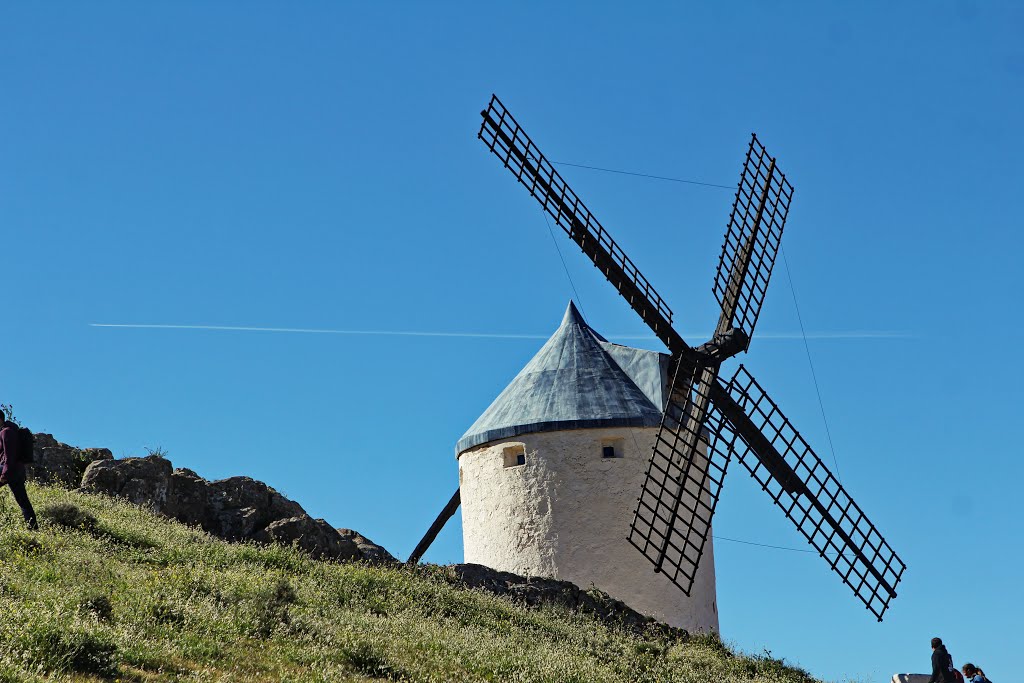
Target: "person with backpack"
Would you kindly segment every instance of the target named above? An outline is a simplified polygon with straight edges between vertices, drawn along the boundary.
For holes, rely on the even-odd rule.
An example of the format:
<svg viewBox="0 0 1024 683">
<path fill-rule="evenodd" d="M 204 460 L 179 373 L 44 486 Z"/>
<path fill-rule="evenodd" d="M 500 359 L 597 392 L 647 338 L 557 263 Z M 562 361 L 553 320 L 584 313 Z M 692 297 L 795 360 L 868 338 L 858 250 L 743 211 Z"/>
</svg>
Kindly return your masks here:
<svg viewBox="0 0 1024 683">
<path fill-rule="evenodd" d="M 942 642 L 941 638 L 935 637 L 931 639 L 932 654 L 931 658 L 932 668 L 932 673 L 928 683 L 956 683 L 958 673 L 952 663 L 952 659 Z"/>
<path fill-rule="evenodd" d="M 0 410 L 0 470 L 0 487 L 6 484 L 10 489 L 21 510 L 28 527 L 33 530 L 39 529 L 36 515 L 26 491 L 26 473 L 25 464 L 33 461 L 33 436 L 31 431 L 8 420 L 4 412 Z"/>
<path fill-rule="evenodd" d="M 991 682 L 980 668 L 971 663 L 965 663 L 962 668 L 963 675 L 967 678 L 968 683 L 991 683 Z"/>
</svg>

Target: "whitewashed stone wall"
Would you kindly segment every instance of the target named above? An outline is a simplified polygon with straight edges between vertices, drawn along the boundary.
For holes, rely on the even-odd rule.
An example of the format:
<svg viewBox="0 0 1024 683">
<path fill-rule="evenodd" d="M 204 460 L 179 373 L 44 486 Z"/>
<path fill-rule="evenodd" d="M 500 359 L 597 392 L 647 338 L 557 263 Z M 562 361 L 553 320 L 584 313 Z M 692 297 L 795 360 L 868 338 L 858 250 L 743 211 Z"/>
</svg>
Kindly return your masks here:
<svg viewBox="0 0 1024 683">
<path fill-rule="evenodd" d="M 463 452 L 459 457 L 465 561 L 523 575 L 550 577 L 570 581 L 586 589 L 594 585 L 638 611 L 691 632 L 718 630 L 713 544 L 709 538 L 690 598 L 662 575 L 654 572 L 652 564 L 626 540 L 657 428 L 610 428 L 548 432 L 526 435 L 486 444 Z M 525 465 L 506 467 L 505 449 L 522 443 L 526 452 Z M 614 440 L 624 457 L 602 458 L 602 446 Z"/>
</svg>

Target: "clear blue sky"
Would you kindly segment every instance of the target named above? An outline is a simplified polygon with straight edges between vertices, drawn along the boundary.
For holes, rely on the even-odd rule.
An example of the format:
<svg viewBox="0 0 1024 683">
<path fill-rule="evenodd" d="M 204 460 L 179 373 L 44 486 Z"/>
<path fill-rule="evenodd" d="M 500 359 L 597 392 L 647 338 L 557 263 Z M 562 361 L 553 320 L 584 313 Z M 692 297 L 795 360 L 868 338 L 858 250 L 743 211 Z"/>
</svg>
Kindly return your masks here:
<svg viewBox="0 0 1024 683">
<path fill-rule="evenodd" d="M 243 473 L 266 481 L 337 526 L 353 527 L 405 557 L 458 483 L 453 444 L 543 342 L 532 338 L 442 337 L 97 328 L 91 322 L 549 335 L 573 291 L 537 206 L 475 138 L 481 108 L 496 91 L 551 159 L 733 185 L 751 132 L 757 131 L 797 189 L 783 245 L 807 332 L 840 336 L 809 341 L 842 481 L 910 566 L 885 623 L 877 624 L 817 557 L 721 541 L 716 548 L 723 636 L 747 651 L 769 650 L 832 680 L 887 681 L 892 672 L 926 670 L 931 636 L 941 634 L 958 661 L 976 660 L 999 682 L 1017 675 L 1021 608 L 1019 391 L 1022 384 L 1020 298 L 1024 13 L 1018 3 L 994 2 L 667 3 L 639 8 L 616 3 L 302 3 L 5 3 L 0 10 L 0 241 L 5 308 L 0 394 L 30 425 L 75 445 L 109 447 L 120 457 L 164 447 L 174 462 L 212 479 Z M 732 192 L 564 167 L 564 175 L 670 303 L 693 343 L 718 317 L 710 288 Z M 802 340 L 787 337 L 800 329 L 786 271 L 778 269 L 746 362 L 827 461 L 832 456 Z M 803 541 L 738 466 L 726 482 L 715 531 L 722 536 L 800 548 Z M 587 319 L 603 334 L 655 349 L 659 345 L 590 264 L 559 234 L 559 243 Z M 436 563 L 461 561 L 461 530 L 456 517 L 426 557 Z"/>
</svg>

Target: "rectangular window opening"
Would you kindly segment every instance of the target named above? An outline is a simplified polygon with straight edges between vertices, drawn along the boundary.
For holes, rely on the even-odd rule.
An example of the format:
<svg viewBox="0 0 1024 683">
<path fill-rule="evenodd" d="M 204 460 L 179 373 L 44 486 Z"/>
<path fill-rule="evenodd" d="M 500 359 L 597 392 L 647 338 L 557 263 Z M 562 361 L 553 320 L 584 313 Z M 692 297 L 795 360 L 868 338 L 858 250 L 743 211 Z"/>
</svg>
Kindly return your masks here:
<svg viewBox="0 0 1024 683">
<path fill-rule="evenodd" d="M 514 467 L 525 465 L 526 459 L 525 444 L 513 444 L 503 449 L 503 465 L 505 468 Z"/>
<path fill-rule="evenodd" d="M 612 438 L 610 439 L 603 439 L 601 442 L 601 450 L 602 458 L 620 458 L 624 457 L 624 439 L 618 438 Z"/>
</svg>

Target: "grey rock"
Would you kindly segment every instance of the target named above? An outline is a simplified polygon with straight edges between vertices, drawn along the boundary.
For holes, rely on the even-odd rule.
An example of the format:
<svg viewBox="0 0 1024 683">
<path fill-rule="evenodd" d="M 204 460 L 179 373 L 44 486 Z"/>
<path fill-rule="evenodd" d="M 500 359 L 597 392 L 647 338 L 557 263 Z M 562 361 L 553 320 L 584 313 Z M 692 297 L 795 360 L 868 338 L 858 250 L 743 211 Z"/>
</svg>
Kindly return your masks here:
<svg viewBox="0 0 1024 683">
<path fill-rule="evenodd" d="M 211 533 L 231 542 L 246 540 L 259 530 L 262 513 L 258 508 L 252 507 L 232 508 L 220 510 L 216 519 L 220 528 Z"/>
<path fill-rule="evenodd" d="M 210 483 L 193 471 L 185 468 L 177 468 L 172 471 L 170 487 L 173 494 L 169 496 L 162 513 L 188 525 L 199 527 L 209 532 L 220 526 L 213 521 L 214 516 L 209 504 L 210 494 Z"/>
<path fill-rule="evenodd" d="M 400 562 L 383 547 L 374 543 L 354 530 L 344 528 L 336 529 L 342 537 L 351 541 L 355 544 L 359 552 L 359 559 L 367 563 L 385 565 L 396 565 Z"/>
<path fill-rule="evenodd" d="M 188 469 L 177 469 L 172 472 L 170 492 L 162 513 L 184 523 L 201 528 L 214 536 L 231 541 L 248 540 L 275 520 L 302 516 L 306 513 L 299 504 L 289 500 L 272 488 L 261 482 L 248 477 L 236 477 L 210 482 Z"/>
<path fill-rule="evenodd" d="M 273 521 L 264 529 L 253 536 L 254 541 L 266 543 L 275 543 L 283 545 L 294 545 L 317 559 L 356 560 L 360 559 L 359 549 L 353 541 L 343 537 L 323 519 L 313 519 L 309 515 L 304 514 L 297 516 Z"/>
<path fill-rule="evenodd" d="M 158 512 L 162 512 L 167 501 L 171 482 L 172 467 L 170 461 L 160 456 L 154 455 L 141 458 L 129 458 L 118 460 L 98 460 L 91 463 L 87 468 L 82 478 L 81 488 L 86 491 L 105 494 L 126 499 L 133 503 L 150 508 Z"/>
<path fill-rule="evenodd" d="M 34 440 L 36 450 L 43 448 L 61 446 L 70 447 L 57 441 L 51 434 L 45 433 L 34 433 Z"/>
<path fill-rule="evenodd" d="M 50 434 L 40 433 L 35 435 L 34 458 L 35 462 L 26 466 L 26 471 L 28 478 L 39 483 L 57 485 L 67 488 L 77 488 L 81 481 L 84 471 L 90 463 L 96 460 L 111 460 L 113 456 L 109 450 L 100 448 L 80 449 L 59 442 Z"/>
<path fill-rule="evenodd" d="M 445 567 L 444 572 L 452 582 L 498 595 L 507 596 L 528 606 L 557 605 L 576 611 L 586 612 L 607 623 L 611 623 L 638 634 L 654 635 L 668 639 L 684 641 L 690 637 L 687 631 L 664 624 L 637 612 L 624 603 L 595 588 L 583 590 L 571 582 L 539 577 L 526 577 L 476 564 L 458 564 Z"/>
<path fill-rule="evenodd" d="M 297 503 L 286 498 L 264 483 L 248 477 L 241 476 L 210 482 L 209 505 L 219 530 L 207 529 L 213 534 L 228 540 L 240 540 L 251 537 L 256 531 L 265 527 L 272 521 L 305 515 L 303 508 Z"/>
<path fill-rule="evenodd" d="M 79 449 L 79 459 L 84 460 L 86 464 L 82 468 L 83 474 L 85 468 L 92 462 L 99 460 L 113 460 L 114 458 L 112 453 L 109 449 L 103 448 L 87 448 L 85 449 Z"/>
</svg>

